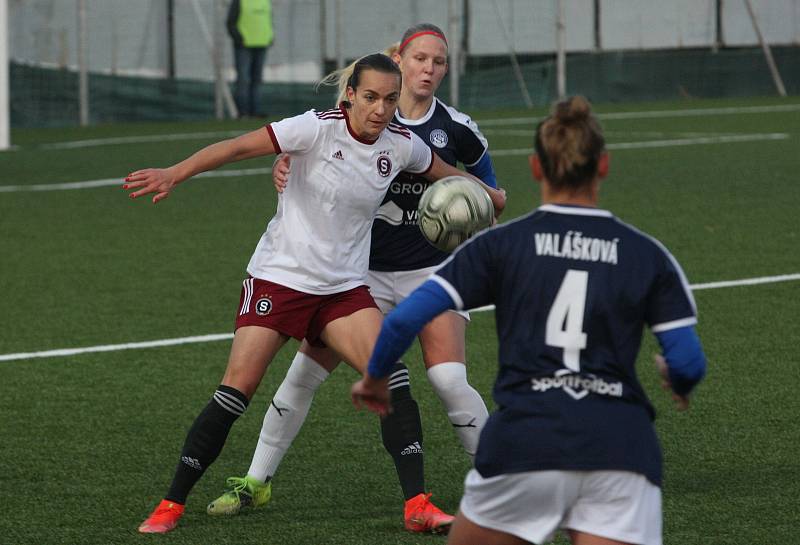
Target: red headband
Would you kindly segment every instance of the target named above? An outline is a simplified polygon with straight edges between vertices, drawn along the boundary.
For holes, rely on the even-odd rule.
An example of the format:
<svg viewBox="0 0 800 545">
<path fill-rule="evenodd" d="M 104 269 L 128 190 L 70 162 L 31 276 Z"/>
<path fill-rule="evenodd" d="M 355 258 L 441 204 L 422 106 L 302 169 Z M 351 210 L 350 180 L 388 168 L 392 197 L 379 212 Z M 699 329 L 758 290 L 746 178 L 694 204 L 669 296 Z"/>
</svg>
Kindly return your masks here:
<svg viewBox="0 0 800 545">
<path fill-rule="evenodd" d="M 413 34 L 406 39 L 401 44 L 398 49 L 398 53 L 402 53 L 406 46 L 414 39 L 421 36 L 426 35 L 431 35 L 440 38 L 447 46 L 447 41 L 443 34 L 439 32 L 431 30 L 425 30 Z"/>
</svg>

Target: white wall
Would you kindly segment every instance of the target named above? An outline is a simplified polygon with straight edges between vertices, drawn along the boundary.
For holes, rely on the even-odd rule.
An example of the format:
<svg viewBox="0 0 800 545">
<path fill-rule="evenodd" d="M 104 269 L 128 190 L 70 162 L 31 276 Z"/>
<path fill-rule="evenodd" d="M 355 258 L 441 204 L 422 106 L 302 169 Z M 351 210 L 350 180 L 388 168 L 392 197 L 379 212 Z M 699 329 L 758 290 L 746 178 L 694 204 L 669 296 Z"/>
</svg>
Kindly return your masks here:
<svg viewBox="0 0 800 545">
<path fill-rule="evenodd" d="M 752 0 L 753 8 L 762 33 L 766 41 L 771 44 L 800 44 L 800 3 L 796 0 Z M 747 11 L 744 0 L 723 0 L 722 18 L 723 36 L 725 43 L 732 46 L 753 45 L 758 43 L 757 38 Z"/>
<path fill-rule="evenodd" d="M 159 75 L 166 74 L 166 0 L 87 0 L 89 14 L 88 59 L 91 72 Z M 711 47 L 716 39 L 716 0 L 600 0 L 600 46 L 606 50 L 689 47 Z M 269 50 L 265 74 L 269 80 L 312 81 L 320 76 L 323 50 L 329 59 L 335 58 L 335 0 L 272 0 L 276 42 Z M 496 2 L 516 53 L 547 53 L 555 50 L 556 0 L 470 0 L 468 51 L 476 55 L 505 55 L 509 50 L 494 8 Z M 76 53 L 77 0 L 9 0 L 9 52 L 13 61 L 76 68 Z M 433 22 L 448 31 L 448 0 L 339 0 L 344 18 L 341 42 L 345 59 L 380 50 L 399 39 L 407 27 L 419 22 Z M 213 79 L 212 63 L 190 0 L 176 0 L 176 68 L 178 78 Z M 800 0 L 753 0 L 763 33 L 771 44 L 800 44 Z M 595 48 L 595 0 L 564 0 L 567 51 L 589 51 Z M 743 0 L 722 0 L 722 37 L 725 44 L 739 46 L 757 43 Z M 222 61 L 232 76 L 231 42 L 222 30 Z M 197 0 L 206 21 L 213 23 L 213 0 Z M 216 0 L 221 7 L 218 22 L 222 25 L 229 0 Z"/>
<path fill-rule="evenodd" d="M 671 0 L 667 2 L 656 0 L 603 0 L 601 4 L 601 48 L 610 50 L 690 47 L 710 46 L 714 43 L 716 32 L 715 0 Z"/>
</svg>

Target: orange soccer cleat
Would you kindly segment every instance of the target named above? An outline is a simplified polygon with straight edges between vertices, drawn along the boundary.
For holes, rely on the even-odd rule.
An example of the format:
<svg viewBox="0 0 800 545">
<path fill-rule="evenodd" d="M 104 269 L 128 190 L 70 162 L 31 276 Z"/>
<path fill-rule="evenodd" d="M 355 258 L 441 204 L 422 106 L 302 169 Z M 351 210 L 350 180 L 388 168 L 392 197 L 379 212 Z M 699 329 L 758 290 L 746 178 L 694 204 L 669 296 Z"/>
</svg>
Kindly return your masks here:
<svg viewBox="0 0 800 545">
<path fill-rule="evenodd" d="M 412 532 L 443 534 L 448 533 L 454 517 L 443 512 L 429 500 L 431 494 L 420 494 L 408 500 L 405 504 L 405 528 Z"/>
<path fill-rule="evenodd" d="M 144 522 L 139 526 L 138 531 L 141 533 L 164 533 L 168 532 L 176 527 L 184 511 L 184 505 L 169 501 L 165 499 L 158 506 Z"/>
</svg>

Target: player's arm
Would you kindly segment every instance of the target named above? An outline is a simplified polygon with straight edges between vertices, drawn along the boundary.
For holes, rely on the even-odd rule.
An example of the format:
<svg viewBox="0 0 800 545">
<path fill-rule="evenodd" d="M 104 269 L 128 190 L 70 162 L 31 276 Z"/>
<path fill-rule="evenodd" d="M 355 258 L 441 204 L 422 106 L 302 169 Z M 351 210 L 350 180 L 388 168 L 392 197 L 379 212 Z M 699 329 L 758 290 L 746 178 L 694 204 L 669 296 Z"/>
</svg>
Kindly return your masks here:
<svg viewBox="0 0 800 545">
<path fill-rule="evenodd" d="M 389 405 L 388 386 L 387 379 L 394 365 L 407 350 L 423 327 L 438 315 L 447 310 L 456 308 L 456 304 L 444 288 L 432 280 L 428 280 L 413 292 L 386 316 L 367 368 L 363 378 L 354 384 L 350 391 L 354 405 L 359 408 L 364 405 L 369 409 L 380 414 L 386 414 Z"/>
<path fill-rule="evenodd" d="M 432 163 L 431 168 L 423 175 L 429 180 L 434 181 L 449 176 L 462 176 L 471 179 L 483 187 L 490 197 L 495 210 L 495 217 L 499 217 L 505 207 L 506 199 L 506 195 L 504 190 L 491 187 L 485 183 L 479 178 L 473 175 L 458 169 L 450 165 L 438 157 L 437 153 L 432 153 Z"/>
<path fill-rule="evenodd" d="M 275 153 L 274 143 L 263 128 L 233 138 L 212 144 L 200 150 L 182 161 L 164 169 L 149 168 L 132 172 L 125 179 L 124 189 L 136 189 L 130 195 L 131 199 L 144 195 L 154 193 L 153 204 L 167 197 L 175 186 L 193 176 L 202 172 L 213 170 L 225 164 L 246 159 Z"/>
<path fill-rule="evenodd" d="M 662 387 L 671 390 L 679 410 L 685 410 L 689 404 L 689 395 L 693 389 L 705 376 L 707 364 L 699 339 L 693 326 L 687 326 L 655 333 L 662 350 L 662 355 L 656 355 L 656 364 L 662 377 Z"/>
<path fill-rule="evenodd" d="M 497 182 L 496 175 L 490 155 L 489 156 L 488 150 L 477 163 L 465 167 L 467 172 L 478 178 L 490 187 L 497 188 Z"/>
</svg>

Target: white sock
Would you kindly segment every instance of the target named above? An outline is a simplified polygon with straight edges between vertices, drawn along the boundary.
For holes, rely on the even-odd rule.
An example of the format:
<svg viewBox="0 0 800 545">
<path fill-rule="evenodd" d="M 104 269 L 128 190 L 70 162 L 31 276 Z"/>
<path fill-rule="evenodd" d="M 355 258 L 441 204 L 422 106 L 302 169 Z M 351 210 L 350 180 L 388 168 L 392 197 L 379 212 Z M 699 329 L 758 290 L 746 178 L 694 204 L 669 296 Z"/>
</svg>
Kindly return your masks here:
<svg viewBox="0 0 800 545">
<path fill-rule="evenodd" d="M 264 418 L 258 442 L 247 475 L 264 482 L 273 476 L 281 461 L 300 429 L 307 415 L 315 393 L 324 380 L 328 377 L 329 373 L 314 360 L 299 351 L 295 356 L 286 376 L 276 392 Z"/>
<path fill-rule="evenodd" d="M 428 378 L 434 390 L 444 405 L 450 420 L 455 428 L 465 450 L 470 457 L 474 457 L 477 447 L 481 430 L 488 417 L 488 410 L 480 395 L 467 381 L 466 365 L 459 362 L 446 362 L 432 366 L 427 372 Z"/>
</svg>

